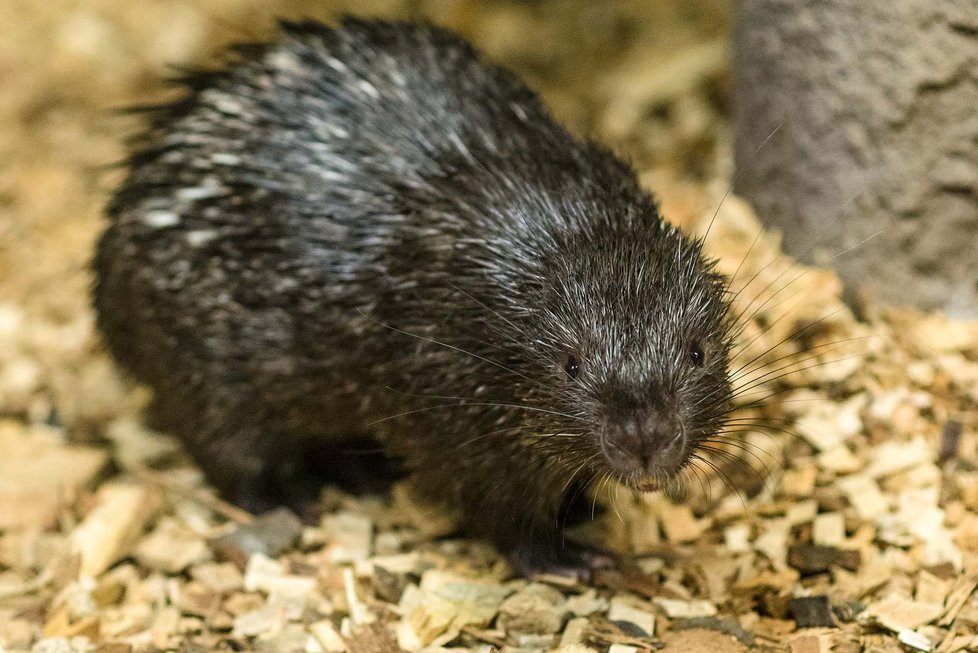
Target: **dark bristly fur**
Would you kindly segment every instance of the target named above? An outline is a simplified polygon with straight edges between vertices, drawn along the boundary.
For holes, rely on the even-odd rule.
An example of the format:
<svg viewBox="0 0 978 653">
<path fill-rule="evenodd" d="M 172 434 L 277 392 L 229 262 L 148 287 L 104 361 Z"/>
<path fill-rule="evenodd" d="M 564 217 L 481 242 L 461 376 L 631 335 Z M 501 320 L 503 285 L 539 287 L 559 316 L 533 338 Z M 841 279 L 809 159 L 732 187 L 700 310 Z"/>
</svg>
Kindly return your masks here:
<svg viewBox="0 0 978 653">
<path fill-rule="evenodd" d="M 664 223 L 631 168 L 600 146 L 576 139 L 556 123 L 536 96 L 509 72 L 481 60 L 458 36 L 431 26 L 347 19 L 338 29 L 311 23 L 284 23 L 280 42 L 240 50 L 228 69 L 189 76 L 187 98 L 154 112 L 151 127 L 131 158 L 131 172 L 109 207 L 110 222 L 95 257 L 97 317 L 111 353 L 154 392 L 158 423 L 181 436 L 211 481 L 231 499 L 255 510 L 304 497 L 303 469 L 346 436 L 372 433 L 405 462 L 416 491 L 453 509 L 469 532 L 487 536 L 529 569 L 567 562 L 575 553 L 561 546 L 556 515 L 569 489 L 610 477 L 644 488 L 678 473 L 697 444 L 716 433 L 727 411 L 729 330 L 723 282 L 697 242 Z"/>
</svg>

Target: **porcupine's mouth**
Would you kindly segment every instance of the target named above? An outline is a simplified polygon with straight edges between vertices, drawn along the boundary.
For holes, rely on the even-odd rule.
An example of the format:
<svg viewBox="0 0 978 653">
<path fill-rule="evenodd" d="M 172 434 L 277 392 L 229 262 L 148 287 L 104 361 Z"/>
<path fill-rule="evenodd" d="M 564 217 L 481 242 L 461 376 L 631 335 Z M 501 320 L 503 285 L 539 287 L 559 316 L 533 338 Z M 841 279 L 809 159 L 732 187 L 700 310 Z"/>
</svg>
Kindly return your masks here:
<svg viewBox="0 0 978 653">
<path fill-rule="evenodd" d="M 658 479 L 644 478 L 636 481 L 634 484 L 635 489 L 648 493 L 656 492 L 661 488 L 662 482 Z"/>
<path fill-rule="evenodd" d="M 618 481 L 625 487 L 645 493 L 658 492 L 670 485 L 680 474 L 686 464 L 685 460 L 682 464 L 664 466 L 652 465 L 650 469 L 635 469 L 629 472 L 618 474 Z"/>
<path fill-rule="evenodd" d="M 688 457 L 680 463 L 661 466 L 655 465 L 650 469 L 635 471 L 620 478 L 623 485 L 632 489 L 647 493 L 662 491 L 676 481 L 688 463 Z"/>
<path fill-rule="evenodd" d="M 676 475 L 663 472 L 654 474 L 645 474 L 631 478 L 623 479 L 626 486 L 639 491 L 648 493 L 660 491 Z"/>
</svg>

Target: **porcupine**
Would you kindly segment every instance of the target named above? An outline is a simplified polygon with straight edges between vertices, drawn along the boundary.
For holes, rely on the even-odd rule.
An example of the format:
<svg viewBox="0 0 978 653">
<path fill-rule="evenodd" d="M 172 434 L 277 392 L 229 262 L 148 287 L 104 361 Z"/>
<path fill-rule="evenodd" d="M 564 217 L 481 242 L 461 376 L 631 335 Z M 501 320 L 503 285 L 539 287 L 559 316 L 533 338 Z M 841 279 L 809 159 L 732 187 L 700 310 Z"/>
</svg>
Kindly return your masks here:
<svg viewBox="0 0 978 653">
<path fill-rule="evenodd" d="M 107 347 L 126 370 L 152 388 L 155 423 L 179 435 L 208 478 L 228 499 L 254 511 L 312 500 L 319 487 L 314 461 L 328 461 L 350 435 L 371 434 L 403 462 L 415 495 L 450 508 L 466 533 L 491 539 L 523 571 L 586 571 L 604 558 L 562 537 L 561 508 L 573 490 L 607 477 L 641 490 L 651 490 L 684 468 L 697 445 L 717 433 L 728 410 L 731 390 L 727 369 L 731 333 L 725 281 L 702 251 L 702 242 L 667 224 L 629 166 L 601 145 L 574 137 L 554 120 L 539 98 L 510 72 L 483 60 L 465 40 L 433 25 L 346 18 L 338 28 L 311 22 L 282 22 L 278 41 L 241 47 L 225 67 L 186 75 L 184 98 L 152 111 L 151 125 L 132 153 L 127 177 L 108 205 L 109 223 L 96 249 L 95 307 Z"/>
</svg>

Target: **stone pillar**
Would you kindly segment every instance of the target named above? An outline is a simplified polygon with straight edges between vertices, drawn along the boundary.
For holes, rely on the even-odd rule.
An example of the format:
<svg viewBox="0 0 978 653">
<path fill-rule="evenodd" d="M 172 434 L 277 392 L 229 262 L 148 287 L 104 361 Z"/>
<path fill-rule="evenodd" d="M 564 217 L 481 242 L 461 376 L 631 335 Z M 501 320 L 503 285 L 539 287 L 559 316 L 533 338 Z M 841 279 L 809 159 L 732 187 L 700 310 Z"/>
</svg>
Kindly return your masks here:
<svg viewBox="0 0 978 653">
<path fill-rule="evenodd" d="M 886 303 L 907 303 L 964 317 L 978 317 L 978 0 L 739 0 L 733 38 L 736 192 L 751 202 L 766 225 L 782 230 L 786 251 L 809 262 L 831 263 L 838 269 L 850 292 L 863 293 Z M 869 238 L 867 242 L 832 260 L 833 256 Z M 758 151 L 758 146 L 780 125 L 778 132 Z"/>
</svg>

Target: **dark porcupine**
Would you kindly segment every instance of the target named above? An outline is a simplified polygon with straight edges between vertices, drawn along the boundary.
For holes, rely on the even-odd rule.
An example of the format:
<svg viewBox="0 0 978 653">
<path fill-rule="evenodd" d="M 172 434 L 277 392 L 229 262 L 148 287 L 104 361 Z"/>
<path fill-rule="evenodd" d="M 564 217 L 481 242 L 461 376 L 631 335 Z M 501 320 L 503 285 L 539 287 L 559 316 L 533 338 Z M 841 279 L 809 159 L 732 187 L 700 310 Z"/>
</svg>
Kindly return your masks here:
<svg viewBox="0 0 978 653">
<path fill-rule="evenodd" d="M 702 253 L 700 243 L 665 223 L 630 167 L 598 145 L 576 139 L 554 121 L 537 96 L 506 70 L 482 61 L 461 38 L 433 26 L 348 19 L 337 29 L 313 23 L 283 23 L 280 42 L 239 49 L 237 59 L 223 70 L 189 76 L 187 98 L 155 112 L 151 127 L 131 159 L 130 173 L 108 208 L 110 223 L 97 248 L 95 305 L 107 346 L 124 367 L 153 389 L 155 422 L 179 435 L 213 484 L 231 500 L 253 510 L 311 499 L 310 474 L 339 454 L 341 440 L 370 433 L 405 464 L 417 494 L 451 508 L 467 532 L 491 538 L 523 571 L 585 568 L 596 559 L 560 537 L 559 509 L 572 489 L 608 477 L 648 490 L 681 470 L 698 443 L 716 433 L 728 409 L 729 322 L 724 280 Z"/>
</svg>

